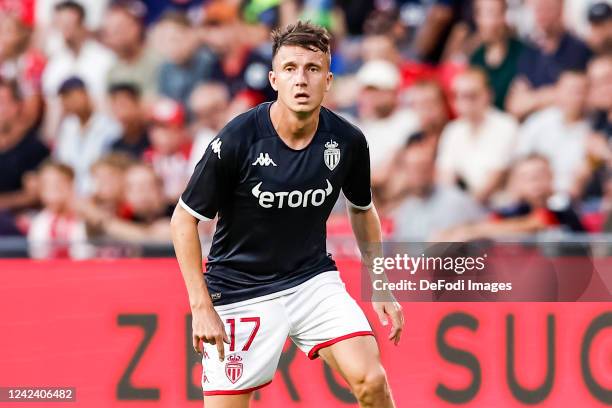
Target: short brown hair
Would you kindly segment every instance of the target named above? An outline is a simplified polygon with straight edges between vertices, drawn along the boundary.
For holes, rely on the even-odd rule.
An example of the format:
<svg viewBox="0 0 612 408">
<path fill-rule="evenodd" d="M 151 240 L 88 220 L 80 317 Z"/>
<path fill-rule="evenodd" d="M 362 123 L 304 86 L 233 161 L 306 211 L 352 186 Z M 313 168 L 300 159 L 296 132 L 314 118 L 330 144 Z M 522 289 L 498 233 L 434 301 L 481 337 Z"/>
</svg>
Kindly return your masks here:
<svg viewBox="0 0 612 408">
<path fill-rule="evenodd" d="M 103 156 L 92 164 L 90 168 L 92 171 L 99 167 L 104 166 L 108 166 L 121 171 L 124 171 L 133 164 L 134 164 L 135 160 L 128 154 L 123 152 L 112 152 Z"/>
<path fill-rule="evenodd" d="M 326 29 L 310 22 L 299 21 L 295 24 L 289 24 L 283 29 L 277 29 L 272 32 L 273 52 L 272 56 L 274 57 L 282 46 L 297 46 L 314 51 L 318 50 L 326 54 L 330 55 L 330 35 Z"/>
<path fill-rule="evenodd" d="M 58 161 L 52 159 L 48 159 L 42 162 L 37 172 L 41 173 L 48 169 L 54 170 L 67 177 L 70 181 L 74 181 L 75 177 L 75 173 L 73 169 L 68 165 Z"/>
<path fill-rule="evenodd" d="M 175 24 L 181 27 L 188 28 L 192 26 L 191 22 L 185 13 L 179 11 L 171 10 L 162 14 L 162 15 L 158 21 L 159 24 L 164 23 L 170 23 Z"/>
</svg>

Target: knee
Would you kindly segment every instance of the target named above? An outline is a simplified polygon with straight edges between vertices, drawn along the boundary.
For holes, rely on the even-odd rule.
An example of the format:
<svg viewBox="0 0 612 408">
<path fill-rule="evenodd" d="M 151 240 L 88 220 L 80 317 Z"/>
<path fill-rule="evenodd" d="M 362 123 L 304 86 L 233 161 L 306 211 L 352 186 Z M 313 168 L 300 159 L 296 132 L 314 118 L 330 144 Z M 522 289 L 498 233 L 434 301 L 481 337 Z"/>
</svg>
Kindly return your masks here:
<svg viewBox="0 0 612 408">
<path fill-rule="evenodd" d="M 352 382 L 352 389 L 361 407 L 373 407 L 385 401 L 389 398 L 389 391 L 385 372 L 383 368 L 380 366 L 375 369 L 370 370 L 357 378 L 357 380 Z"/>
</svg>

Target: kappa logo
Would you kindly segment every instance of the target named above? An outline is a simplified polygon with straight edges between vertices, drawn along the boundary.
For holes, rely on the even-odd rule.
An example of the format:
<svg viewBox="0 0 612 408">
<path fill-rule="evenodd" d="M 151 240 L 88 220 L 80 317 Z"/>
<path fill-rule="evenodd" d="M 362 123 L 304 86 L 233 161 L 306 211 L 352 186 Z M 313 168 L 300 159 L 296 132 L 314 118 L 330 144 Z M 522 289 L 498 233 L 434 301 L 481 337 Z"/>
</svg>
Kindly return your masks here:
<svg viewBox="0 0 612 408">
<path fill-rule="evenodd" d="M 234 384 L 241 378 L 243 371 L 243 367 L 242 358 L 236 354 L 228 356 L 228 361 L 225 366 L 225 372 L 228 379 Z"/>
<path fill-rule="evenodd" d="M 325 164 L 330 170 L 334 170 L 338 164 L 340 160 L 340 150 L 338 147 L 338 143 L 332 140 L 329 142 L 325 143 L 324 160 Z"/>
<path fill-rule="evenodd" d="M 325 201 L 326 197 L 330 195 L 333 191 L 333 185 L 326 179 L 327 184 L 325 189 L 321 188 L 317 189 L 309 189 L 304 192 L 298 190 L 294 190 L 289 192 L 283 191 L 279 192 L 261 191 L 262 182 L 260 182 L 252 188 L 252 193 L 258 200 L 259 205 L 265 208 L 270 208 L 274 207 L 279 208 L 283 208 L 286 202 L 290 208 L 305 207 L 311 205 L 317 207 L 322 205 Z"/>
<path fill-rule="evenodd" d="M 262 166 L 266 166 L 266 167 L 271 165 L 273 166 L 277 166 L 275 162 L 270 158 L 268 153 L 260 153 L 258 158 L 252 164 L 253 166 L 258 165 Z"/>
<path fill-rule="evenodd" d="M 212 142 L 211 143 L 212 152 L 217 154 L 219 159 L 220 159 L 220 154 L 222 141 L 217 138 Z"/>
</svg>

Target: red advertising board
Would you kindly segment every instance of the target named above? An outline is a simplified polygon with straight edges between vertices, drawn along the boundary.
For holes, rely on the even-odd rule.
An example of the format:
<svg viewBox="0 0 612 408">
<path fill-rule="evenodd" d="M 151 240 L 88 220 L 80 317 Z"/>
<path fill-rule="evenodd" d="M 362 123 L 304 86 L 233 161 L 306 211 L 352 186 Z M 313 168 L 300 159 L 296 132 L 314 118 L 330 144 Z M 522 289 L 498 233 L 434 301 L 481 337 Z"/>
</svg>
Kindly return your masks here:
<svg viewBox="0 0 612 408">
<path fill-rule="evenodd" d="M 0 260 L 0 387 L 76 387 L 76 403 L 45 403 L 49 406 L 84 407 L 201 407 L 199 384 L 201 368 L 191 346 L 187 297 L 176 261 L 172 259 L 77 261 Z M 360 301 L 375 330 L 398 407 L 522 407 L 528 404 L 539 407 L 601 407 L 612 405 L 612 306 L 605 303 L 404 303 L 406 326 L 401 345 L 395 347 L 386 340 L 388 329 L 381 326 L 368 303 Z M 272 385 L 258 392 L 252 407 L 347 407 L 356 405 L 342 380 L 319 361 L 310 361 L 288 342 Z M 359 264 L 352 262 L 339 262 L 339 267 L 350 292 L 358 299 L 360 291 Z M 1 403 L 2 407 L 20 407 L 21 403 Z M 28 402 L 25 407 L 38 406 Z"/>
</svg>

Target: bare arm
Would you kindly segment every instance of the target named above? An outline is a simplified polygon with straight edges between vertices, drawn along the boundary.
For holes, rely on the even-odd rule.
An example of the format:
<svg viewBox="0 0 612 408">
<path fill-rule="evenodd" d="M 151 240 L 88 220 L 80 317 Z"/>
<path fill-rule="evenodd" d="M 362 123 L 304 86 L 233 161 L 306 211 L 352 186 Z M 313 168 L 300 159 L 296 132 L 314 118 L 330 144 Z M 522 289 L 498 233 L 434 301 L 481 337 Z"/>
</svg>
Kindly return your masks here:
<svg viewBox="0 0 612 408">
<path fill-rule="evenodd" d="M 382 237 L 380 222 L 376 209 L 372 206 L 366 210 L 361 210 L 349 205 L 348 211 L 353 231 L 357 241 L 362 257 L 362 262 L 371 270 L 374 258 L 383 256 L 382 245 L 381 247 Z M 383 302 L 373 302 L 373 307 L 380 319 L 383 325 L 387 325 L 388 321 L 386 316 L 388 315 L 392 322 L 392 328 L 389 338 L 396 344 L 399 342 L 404 323 L 402 309 L 398 302 L 394 301 L 387 301 Z"/>
<path fill-rule="evenodd" d="M 0 210 L 21 208 L 30 206 L 35 204 L 38 202 L 38 198 L 36 194 L 33 194 L 26 190 L 23 189 L 18 191 L 14 192 L 0 194 Z"/>
<path fill-rule="evenodd" d="M 176 255 L 189 297 L 192 314 L 193 344 L 195 351 L 201 353 L 200 340 L 217 346 L 220 361 L 224 361 L 224 342 L 229 343 L 223 323 L 214 308 L 205 282 L 202 267 L 202 254 L 197 226 L 198 220 L 178 205 L 175 210 L 171 222 L 172 238 Z"/>
<path fill-rule="evenodd" d="M 111 219 L 101 224 L 103 231 L 109 236 L 115 239 L 132 242 L 140 242 L 144 241 L 153 242 L 167 242 L 170 238 L 170 233 L 168 227 L 168 218 L 163 219 L 156 222 L 151 225 L 140 225 L 135 223 L 122 220 L 118 218 L 111 218 Z"/>
<path fill-rule="evenodd" d="M 491 238 L 495 238 L 520 234 L 534 233 L 543 230 L 546 226 L 542 219 L 535 214 L 498 221 L 486 221 L 478 223 L 456 227 L 439 234 L 435 239 L 439 241 L 460 242 L 464 242 L 476 239 Z"/>
<path fill-rule="evenodd" d="M 433 5 L 426 16 L 426 21 L 422 25 L 414 41 L 414 46 L 417 53 L 421 58 L 423 58 L 431 53 L 440 40 L 440 37 L 452 19 L 452 11 L 450 7 L 443 5 Z"/>
<path fill-rule="evenodd" d="M 533 112 L 552 105 L 555 101 L 556 93 L 554 86 L 545 86 L 535 89 L 530 86 L 526 80 L 519 78 L 514 81 L 511 86 L 505 101 L 506 110 L 517 118 L 522 119 Z"/>
</svg>

